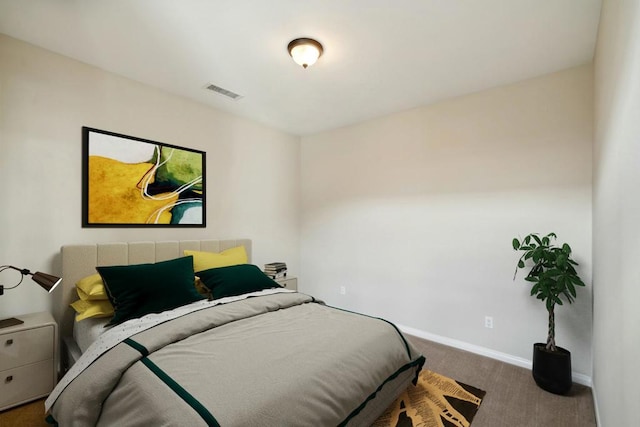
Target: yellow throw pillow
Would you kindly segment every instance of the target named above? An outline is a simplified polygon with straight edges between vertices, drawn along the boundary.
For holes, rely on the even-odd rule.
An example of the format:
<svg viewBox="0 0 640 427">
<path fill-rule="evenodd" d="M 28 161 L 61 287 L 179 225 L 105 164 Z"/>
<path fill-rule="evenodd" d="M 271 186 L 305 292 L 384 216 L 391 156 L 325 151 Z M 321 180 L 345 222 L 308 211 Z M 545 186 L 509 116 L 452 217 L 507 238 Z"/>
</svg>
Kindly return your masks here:
<svg viewBox="0 0 640 427">
<path fill-rule="evenodd" d="M 188 250 L 184 250 L 184 255 L 187 256 L 191 255 L 194 259 L 194 269 L 195 273 L 213 268 L 230 266 L 248 263 L 248 259 L 244 245 L 236 247 L 225 250 L 219 253 Z"/>
<path fill-rule="evenodd" d="M 114 313 L 113 305 L 107 300 L 100 300 L 88 301 L 78 300 L 70 304 L 77 313 L 76 316 L 76 322 L 87 318 L 98 317 L 111 317 Z"/>
<path fill-rule="evenodd" d="M 90 276 L 86 277 L 82 279 L 76 283 L 76 287 L 78 294 L 81 299 L 85 301 L 94 300 L 109 300 L 103 283 L 102 277 L 97 273 Z"/>
</svg>

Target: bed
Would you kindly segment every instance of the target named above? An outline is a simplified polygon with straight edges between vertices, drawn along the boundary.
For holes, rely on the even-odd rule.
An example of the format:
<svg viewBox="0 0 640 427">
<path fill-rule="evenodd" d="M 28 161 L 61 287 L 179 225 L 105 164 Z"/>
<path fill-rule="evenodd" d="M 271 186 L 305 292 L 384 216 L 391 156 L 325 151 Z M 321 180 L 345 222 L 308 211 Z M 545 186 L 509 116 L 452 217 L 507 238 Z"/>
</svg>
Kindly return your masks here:
<svg viewBox="0 0 640 427">
<path fill-rule="evenodd" d="M 56 313 L 63 341 L 66 373 L 45 403 L 50 421 L 63 426 L 161 425 L 190 426 L 369 426 L 417 376 L 425 360 L 391 322 L 327 306 L 312 296 L 273 286 L 245 290 L 240 284 L 254 280 L 251 259 L 251 239 L 231 240 L 201 240 L 70 245 L 62 247 L 63 282 Z M 248 264 L 213 270 L 213 276 L 219 278 L 224 270 L 224 283 L 243 289 L 242 293 L 220 295 L 212 300 L 202 299 L 165 311 L 132 318 L 109 328 L 104 327 L 106 319 L 76 322 L 69 304 L 78 298 L 75 283 L 99 270 L 106 282 L 113 283 L 110 274 L 120 274 L 118 269 L 136 268 L 140 265 L 183 265 L 185 250 L 219 253 L 241 245 L 246 251 Z M 241 277 L 237 271 L 252 273 Z"/>
</svg>

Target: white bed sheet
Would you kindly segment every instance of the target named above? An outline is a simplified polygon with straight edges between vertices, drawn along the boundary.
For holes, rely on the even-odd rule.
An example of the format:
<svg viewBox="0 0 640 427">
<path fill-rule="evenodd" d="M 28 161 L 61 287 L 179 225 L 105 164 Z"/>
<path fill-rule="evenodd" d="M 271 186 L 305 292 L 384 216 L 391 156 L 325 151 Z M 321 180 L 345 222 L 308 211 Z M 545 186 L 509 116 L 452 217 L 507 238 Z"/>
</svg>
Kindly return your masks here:
<svg viewBox="0 0 640 427">
<path fill-rule="evenodd" d="M 84 353 L 97 338 L 103 333 L 109 329 L 105 327 L 111 318 L 107 317 L 105 318 L 89 318 L 79 321 L 74 321 L 73 330 L 73 337 L 81 352 Z"/>
</svg>

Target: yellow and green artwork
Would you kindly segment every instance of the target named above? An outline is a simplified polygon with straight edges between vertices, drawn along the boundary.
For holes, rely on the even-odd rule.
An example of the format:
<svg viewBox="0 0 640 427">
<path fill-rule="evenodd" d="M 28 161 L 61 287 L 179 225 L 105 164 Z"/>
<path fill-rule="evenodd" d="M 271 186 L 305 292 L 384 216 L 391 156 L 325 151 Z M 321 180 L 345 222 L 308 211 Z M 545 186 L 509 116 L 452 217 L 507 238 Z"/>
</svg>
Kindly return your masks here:
<svg viewBox="0 0 640 427">
<path fill-rule="evenodd" d="M 129 226 L 202 227 L 206 226 L 205 203 L 205 173 L 206 153 L 204 152 L 91 128 L 83 127 L 83 227 Z"/>
</svg>

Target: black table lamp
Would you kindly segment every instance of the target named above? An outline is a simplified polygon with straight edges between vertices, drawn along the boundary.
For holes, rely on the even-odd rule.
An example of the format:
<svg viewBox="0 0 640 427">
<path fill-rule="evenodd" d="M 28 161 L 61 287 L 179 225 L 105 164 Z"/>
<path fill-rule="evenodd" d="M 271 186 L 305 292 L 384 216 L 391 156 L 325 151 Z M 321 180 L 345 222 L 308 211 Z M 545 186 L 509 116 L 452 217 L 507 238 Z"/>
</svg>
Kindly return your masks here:
<svg viewBox="0 0 640 427">
<path fill-rule="evenodd" d="M 21 269 L 10 265 L 0 266 L 0 273 L 8 269 L 12 269 L 20 272 L 21 274 L 20 279 L 17 284 L 10 287 L 6 287 L 0 284 L 0 296 L 4 294 L 4 289 L 8 290 L 13 289 L 20 285 L 25 276 L 30 275 L 33 280 L 50 293 L 55 289 L 57 285 L 61 283 L 62 279 L 56 276 L 40 272 L 33 273 L 26 269 Z M 18 325 L 25 322 L 15 318 L 10 318 L 8 319 L 0 320 L 0 328 Z"/>
</svg>

